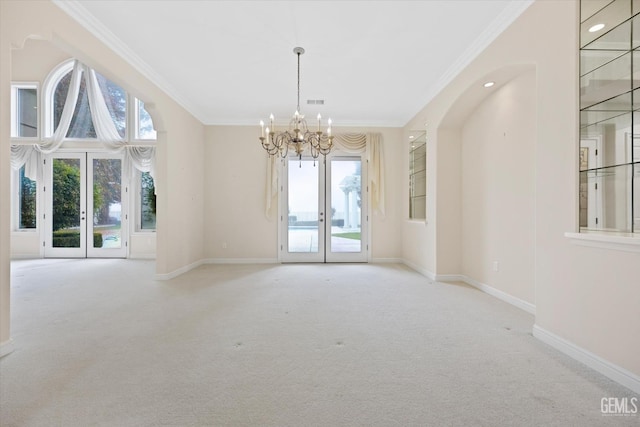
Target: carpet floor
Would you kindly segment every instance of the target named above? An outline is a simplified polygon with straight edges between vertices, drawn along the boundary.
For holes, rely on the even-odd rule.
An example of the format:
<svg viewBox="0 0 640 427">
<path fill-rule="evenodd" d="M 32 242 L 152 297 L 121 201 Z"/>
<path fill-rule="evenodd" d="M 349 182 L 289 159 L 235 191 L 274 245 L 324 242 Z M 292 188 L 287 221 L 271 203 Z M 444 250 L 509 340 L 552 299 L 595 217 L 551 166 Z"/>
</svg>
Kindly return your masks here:
<svg viewBox="0 0 640 427">
<path fill-rule="evenodd" d="M 12 261 L 12 334 L 16 350 L 0 360 L 0 426 L 502 426 L 640 426 L 640 416 L 604 416 L 601 412 L 601 398 L 630 398 L 639 396 L 532 337 L 533 316 L 464 284 L 433 282 L 400 264 L 206 265 L 169 281 L 155 281 L 153 261 L 84 259 Z"/>
</svg>

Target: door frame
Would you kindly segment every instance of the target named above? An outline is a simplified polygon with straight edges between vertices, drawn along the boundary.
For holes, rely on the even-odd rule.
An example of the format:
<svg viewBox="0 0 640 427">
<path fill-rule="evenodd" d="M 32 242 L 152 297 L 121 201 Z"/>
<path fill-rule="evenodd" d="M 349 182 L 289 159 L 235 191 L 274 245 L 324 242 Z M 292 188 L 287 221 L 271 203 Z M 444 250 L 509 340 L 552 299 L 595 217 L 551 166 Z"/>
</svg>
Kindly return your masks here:
<svg viewBox="0 0 640 427">
<path fill-rule="evenodd" d="M 44 219 L 42 257 L 47 258 L 128 258 L 129 215 L 128 211 L 129 207 L 129 175 L 125 167 L 126 162 L 123 153 L 114 153 L 99 149 L 60 149 L 44 157 Z M 80 248 L 52 248 L 53 193 L 52 188 L 53 162 L 54 158 L 78 158 L 81 162 L 80 169 L 81 202 L 81 210 L 80 243 Z M 93 248 L 93 238 L 88 238 L 93 235 L 93 191 L 87 191 L 93 187 L 93 159 L 119 159 L 121 163 L 121 226 L 120 231 L 122 243 L 120 248 Z"/>
<path fill-rule="evenodd" d="M 371 252 L 370 245 L 371 227 L 370 196 L 368 178 L 368 157 L 366 152 L 351 154 L 334 150 L 330 155 L 316 159 L 316 167 L 320 167 L 318 187 L 318 202 L 319 212 L 323 212 L 322 231 L 323 239 L 319 238 L 318 247 L 318 253 L 287 253 L 288 247 L 288 162 L 294 163 L 300 159 L 291 156 L 278 162 L 279 189 L 278 194 L 278 254 L 277 259 L 279 263 L 298 263 L 302 262 L 317 263 L 366 263 L 371 262 Z M 335 158 L 360 159 L 361 163 L 361 251 L 335 253 L 331 252 L 331 189 L 326 189 L 331 173 L 330 161 Z M 303 156 L 302 160 L 313 160 L 312 158 Z"/>
</svg>

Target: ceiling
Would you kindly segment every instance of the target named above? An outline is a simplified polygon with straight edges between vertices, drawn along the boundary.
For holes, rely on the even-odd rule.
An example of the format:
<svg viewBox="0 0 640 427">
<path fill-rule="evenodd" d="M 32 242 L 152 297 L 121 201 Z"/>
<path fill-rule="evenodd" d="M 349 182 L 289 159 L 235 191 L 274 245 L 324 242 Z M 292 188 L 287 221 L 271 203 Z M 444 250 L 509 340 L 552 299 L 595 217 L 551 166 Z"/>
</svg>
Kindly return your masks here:
<svg viewBox="0 0 640 427">
<path fill-rule="evenodd" d="M 205 124 L 255 125 L 273 113 L 284 124 L 296 109 L 297 83 L 295 46 L 301 46 L 307 51 L 301 58 L 300 100 L 302 112 L 313 118 L 320 112 L 324 118 L 332 117 L 335 126 L 403 126 L 467 64 L 532 3 L 520 0 L 392 1 L 293 1 L 79 0 L 53 0 L 57 5 L 115 50 Z M 323 99 L 325 105 L 307 105 L 307 99 Z"/>
</svg>

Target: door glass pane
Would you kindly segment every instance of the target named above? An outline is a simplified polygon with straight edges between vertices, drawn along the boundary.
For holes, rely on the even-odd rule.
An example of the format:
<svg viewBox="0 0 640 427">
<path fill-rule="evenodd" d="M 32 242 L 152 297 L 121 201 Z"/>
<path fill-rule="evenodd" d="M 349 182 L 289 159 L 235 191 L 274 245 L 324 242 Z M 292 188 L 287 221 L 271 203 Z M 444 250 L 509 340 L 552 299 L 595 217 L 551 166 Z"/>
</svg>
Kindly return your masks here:
<svg viewBox="0 0 640 427">
<path fill-rule="evenodd" d="M 333 159 L 331 165 L 331 252 L 361 252 L 361 247 L 361 164 L 361 160 L 339 160 Z"/>
<path fill-rule="evenodd" d="M 37 186 L 35 181 L 25 176 L 25 166 L 22 166 L 19 172 L 19 192 L 18 196 L 19 208 L 18 217 L 19 215 L 18 229 L 35 229 L 37 224 L 36 217 L 36 206 Z"/>
<path fill-rule="evenodd" d="M 93 248 L 121 248 L 122 244 L 121 233 L 121 159 L 93 159 Z"/>
<path fill-rule="evenodd" d="M 318 194 L 319 182 L 319 162 L 311 160 L 298 160 L 289 162 L 288 173 L 288 252 L 318 253 L 319 224 Z"/>
<path fill-rule="evenodd" d="M 52 207 L 52 247 L 80 248 L 80 214 L 81 194 L 80 177 L 81 173 L 80 168 L 81 163 L 80 159 L 73 159 L 55 158 L 52 163 L 53 172 L 52 193 L 53 202 Z"/>
</svg>

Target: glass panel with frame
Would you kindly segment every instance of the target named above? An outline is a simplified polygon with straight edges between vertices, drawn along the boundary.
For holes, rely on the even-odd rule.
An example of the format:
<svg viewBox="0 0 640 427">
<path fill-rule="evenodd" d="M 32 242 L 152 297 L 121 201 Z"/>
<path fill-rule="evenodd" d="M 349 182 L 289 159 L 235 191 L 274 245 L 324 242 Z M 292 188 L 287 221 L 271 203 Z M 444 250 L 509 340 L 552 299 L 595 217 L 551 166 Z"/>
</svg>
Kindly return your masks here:
<svg viewBox="0 0 640 427">
<path fill-rule="evenodd" d="M 11 90 L 12 109 L 11 137 L 16 138 L 36 138 L 38 134 L 38 93 L 37 84 L 13 84 Z"/>
<path fill-rule="evenodd" d="M 289 253 L 317 253 L 321 252 L 320 243 L 321 231 L 319 201 L 319 161 L 307 159 L 295 160 L 287 159 L 288 163 L 287 171 L 288 175 L 288 192 L 287 196 L 288 204 L 287 249 Z"/>
<path fill-rule="evenodd" d="M 426 219 L 426 132 L 422 131 L 413 133 L 409 140 L 409 219 L 416 220 L 422 220 Z"/>
<path fill-rule="evenodd" d="M 635 170 L 640 163 L 636 150 L 635 135 L 640 135 L 640 80 L 639 76 L 640 51 L 636 50 L 640 44 L 640 2 L 628 0 L 584 1 L 580 2 L 581 19 L 580 42 L 580 151 L 579 225 L 581 231 L 607 231 L 621 233 L 640 232 L 640 225 L 635 218 L 640 217 L 638 210 Z"/>
<path fill-rule="evenodd" d="M 84 174 L 84 159 L 60 156 L 52 159 L 51 206 L 52 211 L 51 220 L 51 248 L 81 248 L 84 234 L 82 225 L 85 215 L 82 199 Z"/>
<path fill-rule="evenodd" d="M 136 139 L 145 140 L 155 140 L 157 136 L 153 123 L 152 119 L 150 115 L 146 110 L 144 106 L 144 102 L 136 98 L 135 103 L 136 107 L 135 111 L 136 135 Z"/>
<path fill-rule="evenodd" d="M 330 162 L 331 204 L 331 238 L 329 246 L 331 252 L 362 252 L 362 207 L 363 203 L 362 194 L 362 163 L 360 159 L 340 158 L 331 158 Z"/>
<path fill-rule="evenodd" d="M 122 177 L 122 160 L 117 158 L 94 158 L 92 160 L 92 191 L 91 198 L 93 219 L 91 223 L 92 248 L 115 249 L 122 247 L 122 187 L 121 183 Z"/>
<path fill-rule="evenodd" d="M 37 228 L 37 182 L 25 176 L 25 166 L 23 166 L 14 174 L 17 178 L 17 204 L 16 208 L 17 212 L 17 223 L 15 226 L 17 230 L 28 230 Z"/>
<path fill-rule="evenodd" d="M 125 139 L 126 133 L 127 95 L 123 89 L 100 74 L 96 72 L 97 81 L 107 107 L 112 118 L 115 126 L 120 136 Z M 83 75 L 80 84 L 80 89 L 73 116 L 66 138 L 85 139 L 96 139 L 96 133 L 91 115 L 88 97 L 86 90 L 86 76 Z M 72 71 L 70 71 L 62 77 L 56 86 L 53 95 L 53 132 L 58 127 L 64 107 L 69 89 L 69 85 L 71 81 Z"/>
<path fill-rule="evenodd" d="M 140 178 L 139 181 L 140 186 L 139 197 L 139 212 L 138 225 L 139 223 L 138 231 L 155 231 L 156 227 L 156 203 L 155 184 L 153 179 L 148 172 L 139 172 L 138 174 Z"/>
</svg>

